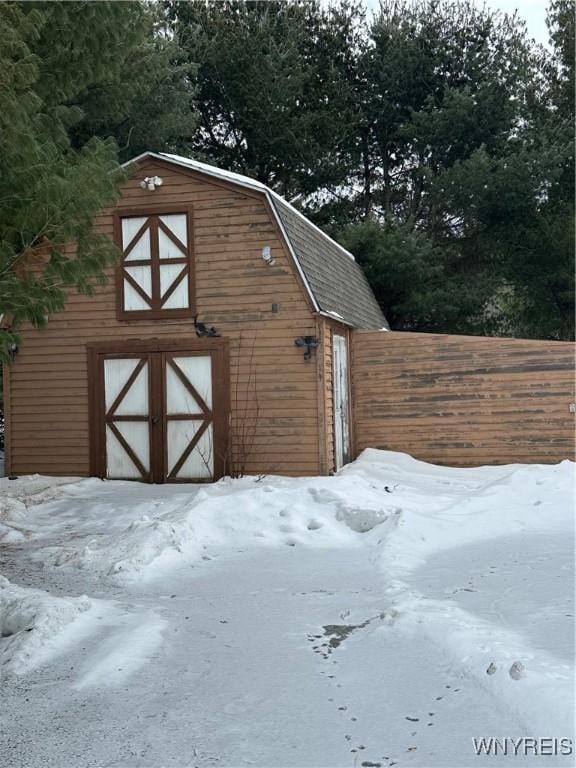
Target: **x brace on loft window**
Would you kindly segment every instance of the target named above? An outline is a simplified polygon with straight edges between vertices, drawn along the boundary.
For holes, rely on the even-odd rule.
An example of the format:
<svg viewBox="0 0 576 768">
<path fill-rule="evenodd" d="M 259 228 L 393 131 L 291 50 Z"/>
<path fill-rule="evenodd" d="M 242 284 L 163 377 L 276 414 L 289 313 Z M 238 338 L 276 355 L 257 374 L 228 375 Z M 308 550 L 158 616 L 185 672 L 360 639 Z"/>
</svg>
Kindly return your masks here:
<svg viewBox="0 0 576 768">
<path fill-rule="evenodd" d="M 182 209 L 120 211 L 117 215 L 115 226 L 115 239 L 122 252 L 122 260 L 118 272 L 118 319 L 155 319 L 194 316 L 194 289 L 192 256 L 193 244 L 192 210 L 187 207 Z"/>
</svg>

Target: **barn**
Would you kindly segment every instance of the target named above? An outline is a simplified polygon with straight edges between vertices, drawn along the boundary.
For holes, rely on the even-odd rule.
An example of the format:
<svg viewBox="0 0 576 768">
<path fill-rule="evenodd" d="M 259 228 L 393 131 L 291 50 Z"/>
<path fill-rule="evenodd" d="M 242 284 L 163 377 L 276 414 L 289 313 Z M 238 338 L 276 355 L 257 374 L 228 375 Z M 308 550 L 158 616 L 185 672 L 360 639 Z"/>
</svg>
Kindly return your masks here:
<svg viewBox="0 0 576 768">
<path fill-rule="evenodd" d="M 254 180 L 176 155 L 147 153 L 134 159 L 118 205 L 99 214 L 97 228 L 113 238 L 122 252 L 121 262 L 109 271 L 107 283 L 90 296 L 72 293 L 64 310 L 50 317 L 46 329 L 23 328 L 21 349 L 5 374 L 7 472 L 14 474 L 37 473 L 139 480 L 153 483 L 212 480 L 227 474 L 327 475 L 350 460 L 353 435 L 350 392 L 349 347 L 352 328 L 387 330 L 387 323 L 358 264 L 351 255 L 273 191 Z"/>
</svg>

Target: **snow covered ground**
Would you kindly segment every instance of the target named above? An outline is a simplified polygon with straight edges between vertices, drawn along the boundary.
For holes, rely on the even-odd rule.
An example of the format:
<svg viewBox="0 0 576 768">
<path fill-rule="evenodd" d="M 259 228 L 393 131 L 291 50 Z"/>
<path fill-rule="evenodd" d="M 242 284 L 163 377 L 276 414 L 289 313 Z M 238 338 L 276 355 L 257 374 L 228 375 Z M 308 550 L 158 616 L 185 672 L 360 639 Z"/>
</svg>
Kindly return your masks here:
<svg viewBox="0 0 576 768">
<path fill-rule="evenodd" d="M 408 766 L 574 765 L 569 740 L 574 740 L 574 464 L 448 469 L 425 464 L 402 454 L 368 451 L 334 478 L 224 480 L 211 486 L 149 486 L 132 483 L 34 477 L 0 481 L 0 764 L 9 766 L 110 767 L 211 766 L 285 768 Z M 476 755 L 481 739 L 498 738 L 498 755 Z"/>
</svg>

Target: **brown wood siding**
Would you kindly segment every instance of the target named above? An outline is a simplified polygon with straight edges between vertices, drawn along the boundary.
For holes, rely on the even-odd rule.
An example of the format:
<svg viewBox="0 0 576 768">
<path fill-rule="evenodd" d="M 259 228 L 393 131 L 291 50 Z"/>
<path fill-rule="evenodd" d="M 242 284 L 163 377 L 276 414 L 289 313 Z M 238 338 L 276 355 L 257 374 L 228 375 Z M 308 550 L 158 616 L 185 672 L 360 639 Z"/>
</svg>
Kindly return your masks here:
<svg viewBox="0 0 576 768">
<path fill-rule="evenodd" d="M 3 403 L 2 402 L 4 421 L 4 466 L 5 474 L 8 475 L 9 473 L 11 450 L 11 436 L 12 432 L 11 425 L 11 416 L 10 379 L 10 370 L 8 365 L 0 363 L 2 367 Z"/>
<path fill-rule="evenodd" d="M 356 454 L 368 447 L 405 452 L 428 462 L 464 466 L 521 462 L 548 463 L 574 458 L 574 414 L 568 410 L 574 400 L 574 343 L 393 332 L 353 331 L 353 372 L 356 432 Z"/>
<path fill-rule="evenodd" d="M 325 426 L 326 434 L 326 439 L 327 473 L 329 474 L 335 471 L 334 436 L 334 408 L 333 385 L 333 354 L 332 331 L 332 322 L 325 320 L 323 324 L 323 347 L 324 353 L 323 357 L 324 367 L 324 389 L 326 422 Z"/>
<path fill-rule="evenodd" d="M 119 207 L 149 209 L 153 205 L 192 205 L 194 214 L 194 261 L 196 284 L 196 305 L 201 321 L 214 326 L 230 344 L 231 431 L 251 448 L 246 467 L 248 472 L 311 475 L 321 472 L 319 428 L 317 366 L 305 362 L 294 342 L 295 336 L 316 334 L 318 324 L 294 266 L 261 194 L 229 185 L 155 161 L 147 161 L 126 184 Z M 35 472 L 51 474 L 89 475 L 87 344 L 134 339 L 196 339 L 192 319 L 140 320 L 121 321 L 117 318 L 114 271 L 112 267 L 107 285 L 98 288 L 92 298 L 72 293 L 65 310 L 51 317 L 47 327 L 40 331 L 29 327 L 23 328 L 21 349 L 8 375 L 11 396 L 10 471 L 16 474 Z M 152 193 L 139 187 L 139 181 L 146 175 L 161 175 L 164 185 Z M 98 216 L 99 230 L 113 237 L 113 209 Z M 260 256 L 263 245 L 270 245 L 276 264 L 268 266 Z"/>
</svg>

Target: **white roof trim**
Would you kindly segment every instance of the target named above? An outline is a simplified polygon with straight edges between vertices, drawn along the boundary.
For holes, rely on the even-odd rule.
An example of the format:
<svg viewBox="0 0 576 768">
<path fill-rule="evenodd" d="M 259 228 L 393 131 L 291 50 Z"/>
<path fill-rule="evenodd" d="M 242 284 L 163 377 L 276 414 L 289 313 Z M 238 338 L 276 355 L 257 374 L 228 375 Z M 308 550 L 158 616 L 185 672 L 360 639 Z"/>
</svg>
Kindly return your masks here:
<svg viewBox="0 0 576 768">
<path fill-rule="evenodd" d="M 187 158 L 183 156 L 167 153 L 159 153 L 157 156 L 183 166 L 229 181 L 232 181 L 243 186 L 263 191 L 268 189 L 264 184 L 252 178 L 205 163 Z"/>
<path fill-rule="evenodd" d="M 357 327 L 351 322 L 346 320 L 336 312 L 320 310 L 318 313 L 321 316 L 326 317 L 330 319 L 338 322 L 344 325 L 354 328 Z"/>
</svg>

